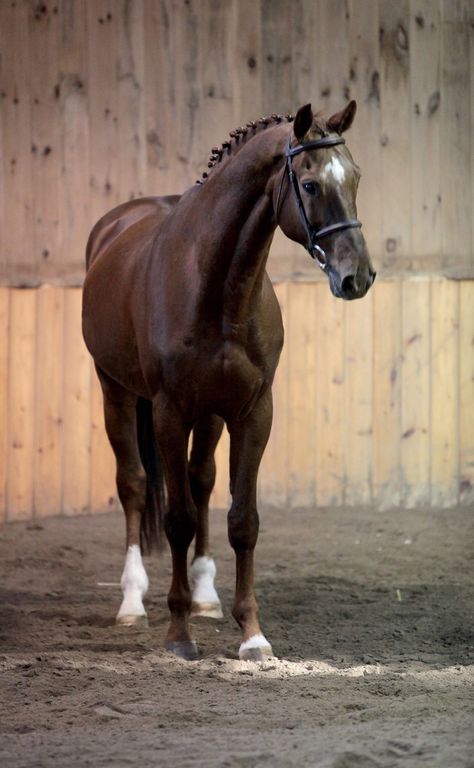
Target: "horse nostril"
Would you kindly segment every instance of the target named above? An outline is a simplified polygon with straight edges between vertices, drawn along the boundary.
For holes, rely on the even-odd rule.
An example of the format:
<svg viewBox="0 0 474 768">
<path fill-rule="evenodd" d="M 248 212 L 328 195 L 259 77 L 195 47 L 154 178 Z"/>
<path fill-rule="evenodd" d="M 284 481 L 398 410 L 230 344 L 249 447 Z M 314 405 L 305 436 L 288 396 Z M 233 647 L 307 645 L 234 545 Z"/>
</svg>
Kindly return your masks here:
<svg viewBox="0 0 474 768">
<path fill-rule="evenodd" d="M 341 284 L 341 289 L 343 294 L 347 296 L 352 294 L 357 291 L 357 284 L 356 279 L 354 275 L 349 275 L 344 277 Z"/>
</svg>

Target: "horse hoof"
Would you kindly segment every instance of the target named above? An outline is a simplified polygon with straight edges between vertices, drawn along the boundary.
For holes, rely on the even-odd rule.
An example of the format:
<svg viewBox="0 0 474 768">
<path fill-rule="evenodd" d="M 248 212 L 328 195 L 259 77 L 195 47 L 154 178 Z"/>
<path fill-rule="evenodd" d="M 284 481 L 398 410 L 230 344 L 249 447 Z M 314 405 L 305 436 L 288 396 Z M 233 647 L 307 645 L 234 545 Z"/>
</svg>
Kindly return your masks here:
<svg viewBox="0 0 474 768">
<path fill-rule="evenodd" d="M 248 661 L 261 662 L 267 660 L 273 656 L 273 654 L 271 646 L 265 646 L 261 648 L 250 648 L 239 651 L 239 659 L 243 661 Z"/>
<path fill-rule="evenodd" d="M 129 615 L 117 616 L 116 621 L 116 625 L 121 626 L 146 628 L 149 626 L 148 622 L 148 618 L 146 614 L 141 615 Z"/>
<path fill-rule="evenodd" d="M 199 650 L 196 641 L 192 640 L 185 641 L 166 641 L 165 648 L 180 658 L 190 661 L 195 660 L 199 658 Z"/>
<path fill-rule="evenodd" d="M 204 617 L 216 619 L 220 619 L 223 618 L 223 614 L 221 604 L 220 602 L 214 603 L 202 603 L 192 602 L 191 615 L 193 617 Z"/>
</svg>

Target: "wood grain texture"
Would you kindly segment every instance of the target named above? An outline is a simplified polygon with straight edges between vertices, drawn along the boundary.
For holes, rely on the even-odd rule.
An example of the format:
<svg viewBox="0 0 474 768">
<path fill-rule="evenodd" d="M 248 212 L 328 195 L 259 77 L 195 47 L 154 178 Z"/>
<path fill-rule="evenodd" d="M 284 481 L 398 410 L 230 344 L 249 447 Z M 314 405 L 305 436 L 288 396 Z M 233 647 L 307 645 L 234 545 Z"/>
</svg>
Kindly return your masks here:
<svg viewBox="0 0 474 768">
<path fill-rule="evenodd" d="M 454 506 L 458 502 L 459 470 L 459 426 L 458 369 L 459 361 L 457 344 L 459 325 L 459 287 L 457 282 L 441 280 L 431 282 L 432 327 L 431 350 L 431 499 L 432 505 L 447 507 Z"/>
<path fill-rule="evenodd" d="M 460 502 L 467 505 L 474 503 L 474 310 L 474 281 L 460 283 L 459 288 L 460 297 L 459 308 L 459 458 L 460 462 L 459 477 L 459 488 Z"/>
<path fill-rule="evenodd" d="M 41 517 L 62 514 L 63 406 L 63 369 L 64 291 L 45 286 L 37 291 L 36 327 L 35 332 L 36 349 L 35 372 L 35 442 L 34 465 L 34 510 L 36 516 Z"/>
<path fill-rule="evenodd" d="M 345 472 L 345 503 L 349 505 L 365 504 L 371 501 L 373 415 L 372 410 L 373 386 L 373 330 L 372 311 L 373 294 L 371 290 L 363 300 L 344 304 L 344 341 L 345 363 L 343 441 L 345 456 L 344 460 Z"/>
<path fill-rule="evenodd" d="M 419 279 L 408 281 L 377 281 L 369 299 L 347 305 L 333 298 L 325 284 L 278 284 L 277 291 L 284 315 L 286 335 L 285 348 L 274 386 L 274 425 L 259 477 L 259 503 L 297 506 L 315 503 L 322 506 L 340 505 L 356 498 L 374 502 L 375 507 L 433 505 L 472 505 L 474 482 L 474 283 Z M 30 519 L 55 514 L 101 512 L 116 506 L 114 459 L 104 431 L 101 393 L 80 335 L 81 290 L 48 287 L 37 290 L 0 289 L 0 520 Z M 228 486 L 228 436 L 226 432 L 217 450 L 218 475 L 212 505 L 227 509 L 230 501 Z"/>
<path fill-rule="evenodd" d="M 437 272 L 441 267 L 441 201 L 440 130 L 441 76 L 439 62 L 441 44 L 439 2 L 431 0 L 411 0 L 410 50 L 411 128 L 410 142 L 411 146 L 410 164 L 411 172 L 411 237 L 412 251 L 410 255 L 418 268 L 425 266 Z"/>
<path fill-rule="evenodd" d="M 261 504 L 280 506 L 288 504 L 288 458 L 290 449 L 289 442 L 289 413 L 288 404 L 289 382 L 289 353 L 287 332 L 289 335 L 289 286 L 285 284 L 278 284 L 275 289 L 282 313 L 285 330 L 285 344 L 282 352 L 273 387 L 273 424 L 268 444 L 262 462 L 259 477 L 259 496 Z"/>
<path fill-rule="evenodd" d="M 372 406 L 373 418 L 373 501 L 381 508 L 400 505 L 401 499 L 400 448 L 401 388 L 401 284 L 397 281 L 378 284 L 374 291 L 373 324 L 373 402 Z"/>
<path fill-rule="evenodd" d="M 95 220 L 104 211 L 133 195 L 181 193 L 205 172 L 210 148 L 224 139 L 231 128 L 269 112 L 291 111 L 310 101 L 315 111 L 336 112 L 352 97 L 358 100 L 358 115 L 346 139 L 356 161 L 363 169 L 358 205 L 372 256 L 385 275 L 441 274 L 461 279 L 474 277 L 472 210 L 474 87 L 472 74 L 474 10 L 471 0 L 317 0 L 199 0 L 130 0 L 61 0 L 57 5 L 20 0 L 0 3 L 0 92 L 3 98 L 0 119 L 0 196 L 1 284 L 32 287 L 45 282 L 78 286 L 82 284 L 84 243 Z M 277 234 L 269 266 L 277 281 L 322 281 L 301 248 Z"/>
<path fill-rule="evenodd" d="M 7 434 L 8 423 L 7 419 L 8 411 L 8 381 L 9 359 L 9 315 L 10 293 L 9 289 L 0 287 L 0 522 L 4 522 L 7 517 L 7 503 L 6 494 L 8 449 Z"/>
<path fill-rule="evenodd" d="M 64 366 L 63 389 L 63 493 L 62 506 L 63 514 L 68 515 L 89 512 L 90 494 L 90 455 L 91 411 L 90 399 L 91 389 L 91 361 L 82 338 L 81 325 L 81 310 L 82 300 L 81 291 L 77 289 L 64 290 L 64 334 L 62 358 Z"/>
<path fill-rule="evenodd" d="M 331 295 L 326 285 L 318 284 L 315 288 L 316 298 L 316 326 L 317 332 L 314 336 L 314 353 L 316 357 L 316 447 L 314 457 L 314 469 L 316 485 L 316 503 L 320 506 L 338 505 L 343 502 L 345 482 L 344 447 L 345 428 L 344 423 L 345 365 L 344 354 L 344 318 L 343 305 Z"/>
<path fill-rule="evenodd" d="M 467 3 L 456 8 L 452 0 L 442 0 L 443 20 L 441 30 L 441 93 L 442 102 L 441 123 L 441 170 L 443 187 L 441 212 L 442 216 L 442 267 L 454 272 L 458 271 L 459 276 L 471 271 L 470 267 L 474 266 L 471 244 L 471 198 L 472 192 L 470 158 L 473 150 L 472 143 L 472 131 L 465 131 L 471 117 L 471 105 L 468 97 L 473 67 L 470 57 L 469 26 L 466 22 Z"/>
<path fill-rule="evenodd" d="M 315 342 L 318 332 L 316 298 L 316 290 L 313 284 L 300 285 L 294 284 L 289 286 L 288 305 L 288 325 L 291 342 L 288 346 L 288 365 L 289 369 L 288 388 L 288 400 L 286 404 L 278 403 L 278 408 L 286 408 L 288 415 L 288 484 L 289 505 L 293 507 L 312 506 L 315 502 L 315 485 L 314 460 L 316 445 L 316 409 L 317 395 Z"/>
<path fill-rule="evenodd" d="M 408 508 L 429 503 L 431 490 L 431 463 L 430 450 L 431 442 L 430 401 L 431 325 L 430 281 L 413 281 L 402 283 L 402 351 L 401 422 L 400 442 L 401 446 L 402 504 Z"/>
<path fill-rule="evenodd" d="M 7 441 L 8 448 L 7 467 L 7 521 L 29 519 L 33 517 L 34 467 L 35 347 L 36 298 L 36 290 L 14 290 L 10 293 L 9 332 L 8 402 L 8 418 Z"/>
<path fill-rule="evenodd" d="M 410 154 L 410 129 L 411 125 L 410 102 L 410 45 L 409 41 L 410 21 L 410 5 L 409 0 L 394 3 L 389 0 L 383 0 L 380 4 L 380 94 L 381 196 L 383 201 L 390 202 L 381 206 L 381 243 L 378 270 L 390 268 L 395 258 L 401 265 L 411 253 L 411 229 L 407 224 L 410 220 L 411 171 L 409 162 L 401 162 L 401 158 L 408 158 Z"/>
</svg>

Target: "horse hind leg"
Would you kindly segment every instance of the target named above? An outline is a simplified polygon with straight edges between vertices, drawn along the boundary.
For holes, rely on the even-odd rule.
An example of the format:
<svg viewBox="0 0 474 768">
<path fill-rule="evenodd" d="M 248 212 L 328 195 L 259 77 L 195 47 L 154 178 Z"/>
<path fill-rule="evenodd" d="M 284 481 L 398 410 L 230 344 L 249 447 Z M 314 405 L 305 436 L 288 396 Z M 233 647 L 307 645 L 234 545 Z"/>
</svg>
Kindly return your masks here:
<svg viewBox="0 0 474 768">
<path fill-rule="evenodd" d="M 140 542 L 141 520 L 145 509 L 146 497 L 146 476 L 140 458 L 137 437 L 136 397 L 111 380 L 98 370 L 104 397 L 104 415 L 107 434 L 116 458 L 116 479 L 118 494 L 124 510 L 126 521 L 126 557 L 120 583 L 123 595 L 122 601 L 116 617 L 116 624 L 124 626 L 148 626 L 148 621 L 143 601 L 149 585 L 148 577 L 143 564 Z"/>
<path fill-rule="evenodd" d="M 209 552 L 209 500 L 215 482 L 216 468 L 214 453 L 223 429 L 224 423 L 220 417 L 213 415 L 197 422 L 193 430 L 193 439 L 189 465 L 189 476 L 192 495 L 197 508 L 197 524 L 194 559 L 191 565 L 192 595 L 191 615 L 195 617 L 205 617 L 218 619 L 223 617 L 221 602 L 214 586 L 216 571 L 215 563 Z"/>
</svg>

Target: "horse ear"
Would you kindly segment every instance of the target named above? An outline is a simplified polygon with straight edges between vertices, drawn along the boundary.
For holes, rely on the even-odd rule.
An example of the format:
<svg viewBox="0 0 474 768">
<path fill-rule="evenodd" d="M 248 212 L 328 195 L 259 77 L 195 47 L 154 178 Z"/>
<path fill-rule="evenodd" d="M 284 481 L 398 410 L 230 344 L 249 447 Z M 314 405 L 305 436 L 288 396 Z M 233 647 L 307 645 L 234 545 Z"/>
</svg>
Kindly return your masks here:
<svg viewBox="0 0 474 768">
<path fill-rule="evenodd" d="M 345 108 L 339 112 L 331 116 L 327 122 L 327 124 L 330 130 L 340 134 L 348 130 L 351 126 L 355 116 L 357 108 L 356 100 L 351 100 Z"/>
<path fill-rule="evenodd" d="M 313 114 L 311 104 L 309 103 L 300 108 L 297 113 L 294 120 L 293 127 L 294 134 L 298 141 L 301 141 L 306 134 L 310 130 L 313 120 Z"/>
</svg>

